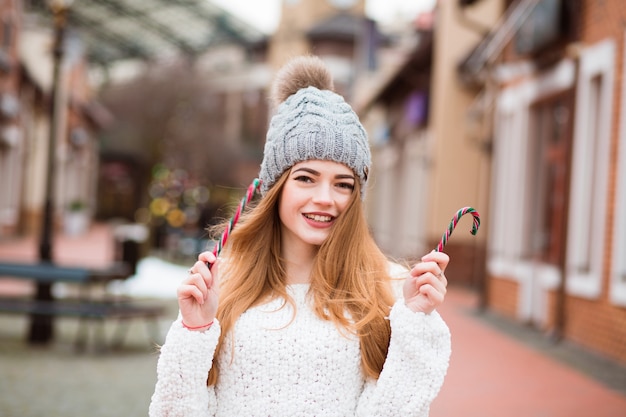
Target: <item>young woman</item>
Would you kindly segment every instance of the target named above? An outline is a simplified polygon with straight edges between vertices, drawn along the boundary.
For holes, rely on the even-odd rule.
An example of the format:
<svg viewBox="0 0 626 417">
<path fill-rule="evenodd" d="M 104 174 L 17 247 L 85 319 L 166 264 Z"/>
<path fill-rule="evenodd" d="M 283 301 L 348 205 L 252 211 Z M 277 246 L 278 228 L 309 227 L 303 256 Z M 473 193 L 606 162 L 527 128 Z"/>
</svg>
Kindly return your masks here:
<svg viewBox="0 0 626 417">
<path fill-rule="evenodd" d="M 450 333 L 435 309 L 444 300 L 447 282 L 443 273 L 450 259 L 444 253 L 430 252 L 399 280 L 390 277 L 390 265 L 369 234 L 362 203 L 371 162 L 366 133 L 351 107 L 332 88 L 332 78 L 318 57 L 295 58 L 278 72 L 273 92 L 279 105 L 270 123 L 260 175 L 262 199 L 236 225 L 218 261 L 210 252 L 203 252 L 178 289 L 179 317 L 172 325 L 161 350 L 157 369 L 158 379 L 150 407 L 150 417 L 165 416 L 427 416 L 446 374 L 450 353 Z"/>
</svg>

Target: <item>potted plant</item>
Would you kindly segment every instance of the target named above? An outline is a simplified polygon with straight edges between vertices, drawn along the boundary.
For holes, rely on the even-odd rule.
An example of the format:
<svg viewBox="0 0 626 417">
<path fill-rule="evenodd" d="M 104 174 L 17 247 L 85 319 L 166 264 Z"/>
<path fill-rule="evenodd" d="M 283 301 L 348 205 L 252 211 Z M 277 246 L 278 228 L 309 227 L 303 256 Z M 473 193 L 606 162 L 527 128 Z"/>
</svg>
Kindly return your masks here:
<svg viewBox="0 0 626 417">
<path fill-rule="evenodd" d="M 75 199 L 70 201 L 64 214 L 64 230 L 67 235 L 76 236 L 85 233 L 88 228 L 89 222 L 89 214 L 87 205 L 83 200 Z"/>
</svg>

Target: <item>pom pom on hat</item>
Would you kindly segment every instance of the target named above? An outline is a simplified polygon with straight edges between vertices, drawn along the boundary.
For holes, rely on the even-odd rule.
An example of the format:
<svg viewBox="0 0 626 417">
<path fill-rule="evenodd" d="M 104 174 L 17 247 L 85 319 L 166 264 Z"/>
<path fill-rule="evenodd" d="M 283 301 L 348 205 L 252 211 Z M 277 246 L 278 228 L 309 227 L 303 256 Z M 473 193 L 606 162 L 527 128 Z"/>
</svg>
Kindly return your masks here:
<svg viewBox="0 0 626 417">
<path fill-rule="evenodd" d="M 311 56 L 294 58 L 283 66 L 277 75 L 273 85 L 271 95 L 275 105 L 279 105 L 292 95 L 296 93 L 302 88 L 315 87 L 320 90 L 334 90 L 334 83 L 331 75 L 321 59 Z"/>
<path fill-rule="evenodd" d="M 298 57 L 287 63 L 278 73 L 272 88 L 272 98 L 278 106 L 269 127 L 259 176 L 262 182 L 261 193 L 265 194 L 285 171 L 297 163 L 308 160 L 329 160 L 344 164 L 353 170 L 359 179 L 363 196 L 371 163 L 371 157 L 367 135 L 356 114 L 341 96 L 332 91 L 333 81 L 330 73 L 318 57 Z"/>
</svg>

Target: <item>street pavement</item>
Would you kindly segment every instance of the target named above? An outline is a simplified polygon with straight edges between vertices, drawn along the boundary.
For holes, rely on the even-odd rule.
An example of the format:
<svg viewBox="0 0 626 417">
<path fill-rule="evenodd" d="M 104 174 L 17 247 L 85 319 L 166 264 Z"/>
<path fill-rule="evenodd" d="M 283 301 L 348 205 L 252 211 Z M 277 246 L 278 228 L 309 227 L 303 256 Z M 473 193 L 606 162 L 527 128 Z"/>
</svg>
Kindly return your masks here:
<svg viewBox="0 0 626 417">
<path fill-rule="evenodd" d="M 451 286 L 445 303 L 439 310 L 451 329 L 453 347 L 450 367 L 443 388 L 431 407 L 431 417 L 626 417 L 626 367 L 595 355 L 565 341 L 557 343 L 535 330 L 478 309 L 478 296 L 472 289 Z M 49 347 L 32 347 L 25 344 L 24 319 L 0 314 L 0 367 L 4 376 L 0 380 L 0 417 L 11 416 L 33 417 L 42 415 L 71 417 L 86 416 L 145 416 L 156 377 L 156 352 L 154 346 L 146 343 L 145 334 L 136 329 L 125 349 L 106 353 L 86 352 L 76 356 L 68 343 L 72 324 L 64 320 L 58 339 Z M 111 228 L 104 224 L 95 224 L 86 235 L 78 237 L 57 236 L 53 243 L 55 258 L 59 263 L 89 266 L 104 266 L 114 258 L 114 242 Z M 35 239 L 0 239 L 0 261 L 28 261 L 37 259 L 37 244 Z M 30 294 L 33 288 L 24 281 L 0 280 L 0 294 Z M 169 299 L 170 313 L 161 323 L 162 337 L 175 314 L 175 302 Z"/>
<path fill-rule="evenodd" d="M 626 417 L 626 368 L 608 360 L 600 358 L 566 342 L 555 343 L 536 331 L 502 319 L 492 314 L 479 312 L 477 295 L 469 291 L 452 287 L 448 294 L 446 302 L 439 310 L 451 329 L 452 339 L 452 356 L 449 371 L 442 389 L 432 406 L 431 417 L 461 416 L 468 417 L 529 417 Z"/>
</svg>

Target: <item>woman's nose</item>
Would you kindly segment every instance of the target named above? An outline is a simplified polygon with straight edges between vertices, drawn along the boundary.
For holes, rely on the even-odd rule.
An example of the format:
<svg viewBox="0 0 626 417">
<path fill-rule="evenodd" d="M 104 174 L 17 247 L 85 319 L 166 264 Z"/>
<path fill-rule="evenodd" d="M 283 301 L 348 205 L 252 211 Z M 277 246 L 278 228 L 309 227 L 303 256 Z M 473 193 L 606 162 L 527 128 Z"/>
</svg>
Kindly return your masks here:
<svg viewBox="0 0 626 417">
<path fill-rule="evenodd" d="M 332 188 L 330 184 L 319 183 L 315 188 L 313 196 L 313 201 L 319 204 L 332 204 Z"/>
</svg>

